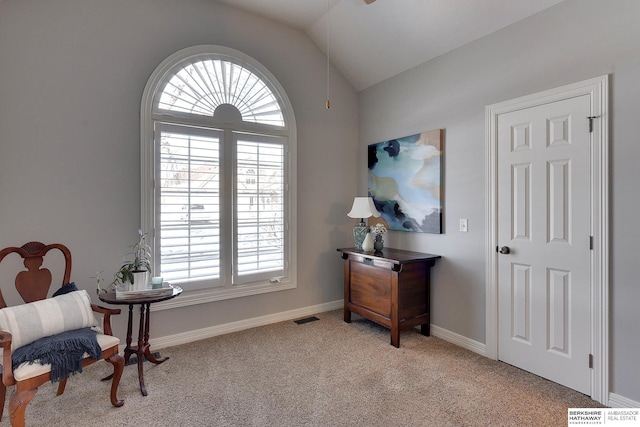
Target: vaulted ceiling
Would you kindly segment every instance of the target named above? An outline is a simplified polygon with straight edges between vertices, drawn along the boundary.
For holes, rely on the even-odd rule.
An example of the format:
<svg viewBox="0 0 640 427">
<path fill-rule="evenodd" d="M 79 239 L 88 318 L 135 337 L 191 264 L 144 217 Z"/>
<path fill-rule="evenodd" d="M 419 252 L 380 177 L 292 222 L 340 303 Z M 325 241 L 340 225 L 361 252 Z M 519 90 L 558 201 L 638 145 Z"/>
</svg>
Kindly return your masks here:
<svg viewBox="0 0 640 427">
<path fill-rule="evenodd" d="M 564 0 L 377 0 L 367 5 L 364 0 L 217 0 L 292 26 L 306 32 L 326 55 L 328 46 L 330 61 L 349 80 L 356 90 L 360 91 L 386 79 L 557 4 Z"/>
</svg>

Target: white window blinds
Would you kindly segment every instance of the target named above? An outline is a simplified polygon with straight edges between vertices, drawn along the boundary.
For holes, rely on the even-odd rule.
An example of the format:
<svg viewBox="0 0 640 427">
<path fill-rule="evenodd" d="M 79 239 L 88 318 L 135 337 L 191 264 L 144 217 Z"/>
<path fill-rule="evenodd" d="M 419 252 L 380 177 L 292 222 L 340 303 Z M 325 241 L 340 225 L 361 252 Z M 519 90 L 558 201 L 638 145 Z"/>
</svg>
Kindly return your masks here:
<svg viewBox="0 0 640 427">
<path fill-rule="evenodd" d="M 285 254 L 284 234 L 285 222 L 284 147 L 282 139 L 263 137 L 252 135 L 238 135 L 236 147 L 237 168 L 236 172 L 235 215 L 235 224 L 236 236 L 234 255 L 236 267 L 234 273 L 234 283 L 264 279 L 277 280 L 283 273 Z"/>
<path fill-rule="evenodd" d="M 183 282 L 198 279 L 207 279 L 214 281 L 220 278 L 220 190 L 221 156 L 220 143 L 223 133 L 219 131 L 195 128 L 186 126 L 159 124 L 159 198 L 159 213 L 156 217 L 162 276 L 168 281 Z"/>
</svg>

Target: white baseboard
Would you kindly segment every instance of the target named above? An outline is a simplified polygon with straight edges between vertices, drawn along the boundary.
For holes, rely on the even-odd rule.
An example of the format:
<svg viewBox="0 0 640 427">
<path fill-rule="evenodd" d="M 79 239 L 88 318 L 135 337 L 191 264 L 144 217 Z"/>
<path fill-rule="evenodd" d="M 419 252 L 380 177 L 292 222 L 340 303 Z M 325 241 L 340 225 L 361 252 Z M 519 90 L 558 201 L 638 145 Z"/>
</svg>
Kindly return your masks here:
<svg viewBox="0 0 640 427">
<path fill-rule="evenodd" d="M 343 307 L 343 301 L 339 300 L 331 302 L 264 316 L 214 326 L 156 338 L 150 339 L 150 345 L 154 350 L 188 343 L 230 333 L 284 321 L 291 320 L 315 314 L 339 309 Z"/>
<path fill-rule="evenodd" d="M 486 357 L 486 345 L 466 337 L 450 331 L 432 324 L 431 323 L 430 329 L 431 335 L 449 342 L 458 346 L 479 354 Z"/>
<path fill-rule="evenodd" d="M 609 398 L 607 406 L 614 408 L 640 408 L 640 402 L 629 399 L 622 396 L 617 395 L 613 393 L 609 393 Z"/>
</svg>

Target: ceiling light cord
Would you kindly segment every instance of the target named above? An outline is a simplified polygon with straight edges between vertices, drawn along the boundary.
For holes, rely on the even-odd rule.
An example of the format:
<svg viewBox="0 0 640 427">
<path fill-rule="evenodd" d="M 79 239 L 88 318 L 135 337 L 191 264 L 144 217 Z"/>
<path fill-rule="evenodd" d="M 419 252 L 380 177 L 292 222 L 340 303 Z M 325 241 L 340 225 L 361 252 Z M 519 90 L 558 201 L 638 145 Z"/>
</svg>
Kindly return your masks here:
<svg viewBox="0 0 640 427">
<path fill-rule="evenodd" d="M 330 100 L 330 39 L 329 35 L 330 31 L 329 26 L 329 0 L 327 0 L 327 11 L 326 18 L 327 16 L 326 23 L 327 26 L 326 31 L 326 44 L 327 48 L 326 61 L 326 107 L 329 110 L 331 105 Z"/>
</svg>

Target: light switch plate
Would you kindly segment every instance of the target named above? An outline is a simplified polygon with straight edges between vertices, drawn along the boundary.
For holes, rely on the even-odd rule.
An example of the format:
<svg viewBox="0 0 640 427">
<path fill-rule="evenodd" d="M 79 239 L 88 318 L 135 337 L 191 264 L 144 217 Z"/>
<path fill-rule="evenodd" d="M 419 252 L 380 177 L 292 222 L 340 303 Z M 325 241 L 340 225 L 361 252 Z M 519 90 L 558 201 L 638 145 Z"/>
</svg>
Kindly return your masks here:
<svg viewBox="0 0 640 427">
<path fill-rule="evenodd" d="M 466 219 L 460 219 L 459 224 L 460 224 L 459 227 L 460 232 L 468 232 L 468 220 Z"/>
</svg>

